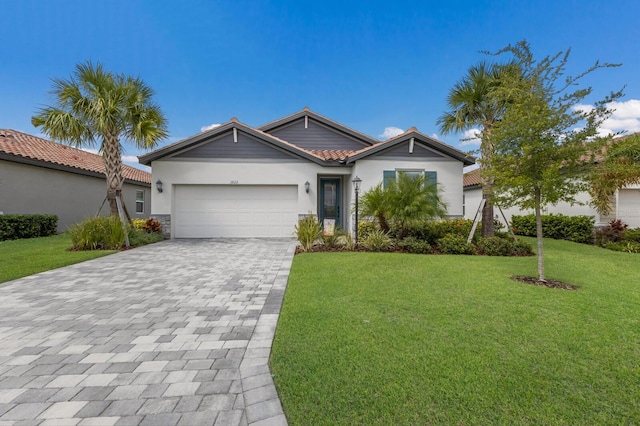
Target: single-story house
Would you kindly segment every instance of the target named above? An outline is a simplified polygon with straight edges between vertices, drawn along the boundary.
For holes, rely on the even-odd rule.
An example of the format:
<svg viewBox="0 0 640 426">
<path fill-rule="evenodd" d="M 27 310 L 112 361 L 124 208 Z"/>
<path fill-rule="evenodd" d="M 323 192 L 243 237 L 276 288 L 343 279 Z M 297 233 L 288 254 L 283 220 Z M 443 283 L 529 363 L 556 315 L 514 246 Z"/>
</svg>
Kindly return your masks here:
<svg viewBox="0 0 640 426">
<path fill-rule="evenodd" d="M 298 219 L 309 214 L 316 215 L 323 226 L 352 230 L 352 211 L 355 198 L 352 181 L 357 175 L 362 181 L 360 194 L 386 179 L 393 179 L 397 172 L 421 173 L 442 186 L 450 217 L 462 217 L 463 167 L 475 163 L 474 158 L 413 128 L 386 141 L 380 141 L 305 108 L 300 111 L 258 127 L 252 127 L 233 118 L 224 124 L 139 157 L 141 163 L 152 167 L 153 180 L 160 188 L 153 193 L 151 211 L 152 216 L 164 223 L 166 232 L 173 238 L 228 237 L 292 237 Z"/>
<path fill-rule="evenodd" d="M 0 214 L 54 214 L 58 216 L 58 231 L 63 232 L 70 225 L 97 214 L 106 196 L 106 183 L 103 160 L 101 156 L 10 129 L 0 129 Z M 133 167 L 124 165 L 122 170 L 125 181 L 123 188 L 123 197 L 126 208 L 132 218 L 148 218 L 150 214 L 151 174 Z M 103 215 L 109 214 L 109 206 L 106 202 L 101 211 Z"/>
<path fill-rule="evenodd" d="M 605 216 L 601 215 L 589 204 L 590 200 L 589 194 L 585 192 L 578 194 L 576 198 L 580 203 L 572 205 L 566 202 L 561 202 L 556 205 L 546 206 L 543 210 L 543 214 L 561 214 L 569 216 L 585 215 L 594 216 L 596 226 L 603 226 L 608 224 L 611 220 L 620 219 L 628 224 L 630 228 L 640 227 L 640 186 L 636 185 L 618 190 L 611 201 L 611 212 Z M 482 196 L 480 170 L 477 169 L 464 174 L 464 218 L 473 219 L 478 209 Z M 515 207 L 502 209 L 506 218 L 510 223 L 512 215 L 522 215 L 533 214 L 534 210 L 522 210 Z M 495 213 L 502 222 L 505 222 L 497 209 Z"/>
</svg>

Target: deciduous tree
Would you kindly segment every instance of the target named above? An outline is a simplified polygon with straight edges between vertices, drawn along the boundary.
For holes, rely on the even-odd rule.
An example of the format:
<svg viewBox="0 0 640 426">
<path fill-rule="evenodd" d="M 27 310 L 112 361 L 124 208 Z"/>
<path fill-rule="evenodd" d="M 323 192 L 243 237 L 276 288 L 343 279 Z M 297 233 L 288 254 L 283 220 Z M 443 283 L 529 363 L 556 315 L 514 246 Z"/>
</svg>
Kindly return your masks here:
<svg viewBox="0 0 640 426">
<path fill-rule="evenodd" d="M 522 41 L 513 46 L 509 45 L 494 54 L 511 56 L 517 65 L 517 70 L 512 67 L 505 68 L 501 80 L 501 84 L 491 92 L 491 96 L 500 99 L 510 99 L 501 120 L 493 126 L 492 135 L 494 151 L 489 161 L 490 167 L 485 173 L 494 180 L 495 199 L 503 206 L 517 206 L 523 209 L 534 209 L 536 217 L 538 269 L 538 280 L 545 280 L 541 212 L 543 206 L 563 201 L 574 202 L 576 193 L 585 190 L 584 174 L 589 164 L 589 151 L 597 139 L 598 127 L 613 112 L 606 108 L 608 103 L 621 96 L 621 92 L 616 92 L 595 103 L 592 109 L 575 109 L 592 91 L 591 87 L 581 88 L 577 87 L 580 80 L 595 70 L 616 65 L 597 63 L 575 77 L 564 77 L 570 50 L 535 61 L 528 42 Z"/>
</svg>

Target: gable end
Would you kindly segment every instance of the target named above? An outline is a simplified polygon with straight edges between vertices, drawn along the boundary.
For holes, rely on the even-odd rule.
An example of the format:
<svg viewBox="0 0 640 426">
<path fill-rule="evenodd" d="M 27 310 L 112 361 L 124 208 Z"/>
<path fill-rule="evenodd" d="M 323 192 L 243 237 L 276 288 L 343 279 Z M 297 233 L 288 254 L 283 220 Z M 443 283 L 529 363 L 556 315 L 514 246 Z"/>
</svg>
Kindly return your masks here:
<svg viewBox="0 0 640 426">
<path fill-rule="evenodd" d="M 267 133 L 289 142 L 304 149 L 313 150 L 358 150 L 370 146 L 370 144 L 332 128 L 309 117 L 303 117 L 285 125 L 268 131 Z"/>
<path fill-rule="evenodd" d="M 299 159 L 296 156 L 278 148 L 261 141 L 257 138 L 237 129 L 237 142 L 234 142 L 234 138 L 233 129 L 230 130 L 214 138 L 199 144 L 191 148 L 173 155 L 172 158 L 189 159 L 251 159 L 284 160 Z"/>
</svg>

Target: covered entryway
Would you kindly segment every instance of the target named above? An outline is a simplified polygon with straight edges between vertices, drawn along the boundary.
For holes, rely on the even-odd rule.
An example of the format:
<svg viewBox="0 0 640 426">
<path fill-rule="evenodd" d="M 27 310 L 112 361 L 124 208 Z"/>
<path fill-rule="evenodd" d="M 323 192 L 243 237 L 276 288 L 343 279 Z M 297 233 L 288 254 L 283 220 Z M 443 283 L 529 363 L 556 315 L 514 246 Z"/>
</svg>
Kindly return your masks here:
<svg viewBox="0 0 640 426">
<path fill-rule="evenodd" d="M 298 217 L 298 187 L 293 185 L 177 185 L 174 190 L 174 238 L 256 237 L 292 237 Z"/>
</svg>

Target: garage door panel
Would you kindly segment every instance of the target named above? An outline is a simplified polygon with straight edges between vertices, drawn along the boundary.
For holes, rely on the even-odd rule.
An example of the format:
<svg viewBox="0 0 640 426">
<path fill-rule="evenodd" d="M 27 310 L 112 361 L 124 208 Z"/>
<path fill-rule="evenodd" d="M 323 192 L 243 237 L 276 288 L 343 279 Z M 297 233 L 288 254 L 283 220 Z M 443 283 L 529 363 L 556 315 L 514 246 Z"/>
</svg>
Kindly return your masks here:
<svg viewBox="0 0 640 426">
<path fill-rule="evenodd" d="M 180 185 L 175 188 L 174 225 L 174 234 L 176 238 L 248 237 L 291 237 L 298 217 L 297 210 L 297 186 L 279 186 L 199 185 Z"/>
</svg>

